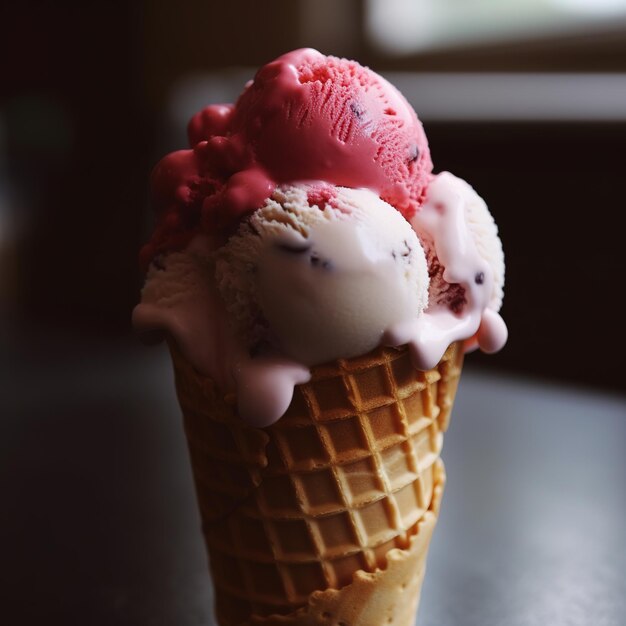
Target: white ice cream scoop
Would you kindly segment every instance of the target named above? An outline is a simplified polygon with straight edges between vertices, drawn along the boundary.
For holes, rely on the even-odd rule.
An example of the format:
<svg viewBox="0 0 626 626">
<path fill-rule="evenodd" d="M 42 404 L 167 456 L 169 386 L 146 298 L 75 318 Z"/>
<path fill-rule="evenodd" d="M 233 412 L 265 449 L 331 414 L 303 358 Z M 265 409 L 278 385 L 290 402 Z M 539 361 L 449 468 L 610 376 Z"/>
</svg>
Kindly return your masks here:
<svg viewBox="0 0 626 626">
<path fill-rule="evenodd" d="M 293 185 L 278 189 L 264 207 L 260 208 L 219 253 L 217 259 L 217 281 L 229 311 L 251 340 L 264 340 L 274 344 L 282 353 L 298 362 L 309 366 L 340 358 L 348 358 L 366 353 L 379 345 L 386 330 L 402 322 L 417 318 L 427 305 L 429 279 L 424 252 L 412 227 L 398 212 L 371 191 L 312 185 Z"/>
</svg>

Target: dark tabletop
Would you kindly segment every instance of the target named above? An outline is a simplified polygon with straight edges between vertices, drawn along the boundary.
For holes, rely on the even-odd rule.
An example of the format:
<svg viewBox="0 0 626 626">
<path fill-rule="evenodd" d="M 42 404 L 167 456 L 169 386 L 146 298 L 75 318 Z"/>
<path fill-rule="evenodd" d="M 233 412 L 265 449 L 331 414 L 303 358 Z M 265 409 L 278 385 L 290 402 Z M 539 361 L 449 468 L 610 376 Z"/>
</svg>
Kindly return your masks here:
<svg viewBox="0 0 626 626">
<path fill-rule="evenodd" d="M 0 445 L 2 510 L 0 588 L 3 615 L 11 626 L 51 625 L 112 626 L 212 626 L 210 584 L 169 360 L 164 350 L 127 343 L 72 342 L 5 349 L 2 354 Z M 626 616 L 626 397 L 473 370 L 469 357 L 443 452 L 448 478 L 441 515 L 431 547 L 418 621 L 421 626 L 624 626 Z"/>
</svg>

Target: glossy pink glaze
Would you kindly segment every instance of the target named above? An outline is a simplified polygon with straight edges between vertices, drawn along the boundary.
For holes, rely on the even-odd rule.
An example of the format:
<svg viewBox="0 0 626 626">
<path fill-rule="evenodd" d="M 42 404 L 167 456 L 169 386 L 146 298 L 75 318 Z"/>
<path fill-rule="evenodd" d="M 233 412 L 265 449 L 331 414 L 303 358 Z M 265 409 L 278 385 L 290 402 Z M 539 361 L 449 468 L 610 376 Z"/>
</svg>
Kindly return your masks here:
<svg viewBox="0 0 626 626">
<path fill-rule="evenodd" d="M 150 242 L 142 249 L 141 260 L 144 268 L 160 253 L 183 248 L 197 232 L 230 234 L 241 218 L 261 206 L 278 183 L 317 180 L 352 188 L 368 187 L 410 219 L 421 203 L 432 168 L 426 135 L 412 108 L 393 86 L 375 73 L 353 61 L 325 56 L 312 49 L 300 49 L 284 55 L 260 69 L 235 105 L 211 105 L 192 118 L 187 131 L 192 149 L 171 153 L 157 165 L 151 180 L 157 215 L 157 226 Z"/>
</svg>

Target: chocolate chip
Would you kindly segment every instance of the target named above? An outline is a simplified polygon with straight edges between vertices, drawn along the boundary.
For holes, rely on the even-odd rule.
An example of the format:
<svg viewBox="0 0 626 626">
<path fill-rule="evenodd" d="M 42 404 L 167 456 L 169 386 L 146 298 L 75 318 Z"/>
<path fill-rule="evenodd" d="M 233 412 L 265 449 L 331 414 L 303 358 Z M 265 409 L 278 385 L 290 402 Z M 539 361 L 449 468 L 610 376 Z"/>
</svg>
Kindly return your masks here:
<svg viewBox="0 0 626 626">
<path fill-rule="evenodd" d="M 276 248 L 287 253 L 296 255 L 305 253 L 310 250 L 311 246 L 310 244 L 296 244 L 284 242 L 280 242 L 274 245 Z"/>
<path fill-rule="evenodd" d="M 323 269 L 328 270 L 332 269 L 332 263 L 326 260 L 322 260 L 314 251 L 310 258 L 310 262 L 312 266 L 316 267 L 320 267 Z"/>
<path fill-rule="evenodd" d="M 419 157 L 419 150 L 418 146 L 416 144 L 412 145 L 409 152 L 409 156 L 408 163 L 412 163 L 416 161 Z"/>
<path fill-rule="evenodd" d="M 364 114 L 364 110 L 361 106 L 361 105 L 355 102 L 350 103 L 350 108 L 354 116 L 358 119 L 360 119 Z"/>
<path fill-rule="evenodd" d="M 484 283 L 484 273 L 482 272 L 480 272 L 476 274 L 474 279 L 476 284 L 481 285 Z"/>
</svg>

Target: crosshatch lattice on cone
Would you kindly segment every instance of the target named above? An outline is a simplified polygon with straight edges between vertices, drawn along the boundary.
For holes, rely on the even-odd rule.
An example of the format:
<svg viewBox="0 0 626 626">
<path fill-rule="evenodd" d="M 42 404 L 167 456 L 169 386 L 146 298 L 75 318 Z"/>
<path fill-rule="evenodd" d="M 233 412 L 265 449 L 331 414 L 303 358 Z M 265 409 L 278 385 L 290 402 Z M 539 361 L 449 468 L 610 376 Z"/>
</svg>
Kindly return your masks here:
<svg viewBox="0 0 626 626">
<path fill-rule="evenodd" d="M 389 550 L 411 553 L 417 536 L 432 533 L 444 480 L 443 468 L 439 457 L 462 366 L 463 348 L 457 344 L 450 347 L 437 367 L 423 373 L 412 367 L 407 349 L 379 349 L 366 356 L 315 368 L 310 382 L 297 388 L 292 404 L 281 420 L 266 429 L 247 428 L 237 416 L 231 399 L 222 396 L 211 382 L 197 373 L 173 347 L 178 395 L 183 413 L 206 543 L 209 551 L 220 624 L 262 623 L 276 613 L 297 624 L 315 623 L 312 612 L 325 603 L 316 592 L 349 588 L 357 572 L 378 573 L 377 582 L 359 599 L 361 610 L 354 604 L 352 625 L 370 623 L 372 587 L 384 587 Z M 418 560 L 421 582 L 428 543 L 420 538 L 420 554 L 411 557 Z"/>
</svg>

